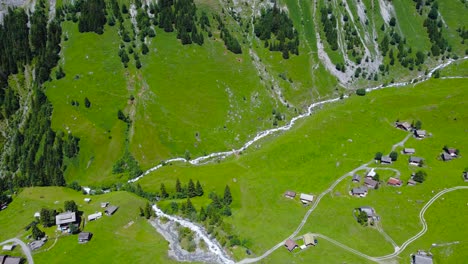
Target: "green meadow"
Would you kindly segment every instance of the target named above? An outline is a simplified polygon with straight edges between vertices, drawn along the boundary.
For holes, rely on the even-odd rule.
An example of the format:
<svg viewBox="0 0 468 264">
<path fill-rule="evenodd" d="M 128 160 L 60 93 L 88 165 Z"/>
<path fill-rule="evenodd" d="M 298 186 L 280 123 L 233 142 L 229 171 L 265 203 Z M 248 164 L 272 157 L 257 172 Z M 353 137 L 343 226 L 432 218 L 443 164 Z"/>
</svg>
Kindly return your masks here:
<svg viewBox="0 0 468 264">
<path fill-rule="evenodd" d="M 378 171 L 384 184 L 377 190 L 371 190 L 367 198 L 355 198 L 348 195 L 350 188 L 350 178 L 343 181 L 330 194 L 326 195 L 308 221 L 301 233 L 311 232 L 325 235 L 371 256 L 378 256 L 393 253 L 393 248 L 376 229 L 361 227 L 352 216 L 353 208 L 366 205 L 373 206 L 382 219 L 381 224 L 386 233 L 399 245 L 422 229 L 418 215 L 425 202 L 441 189 L 464 184 L 460 176 L 467 164 L 465 156 L 449 162 L 443 162 L 437 159 L 444 145 L 456 147 L 462 152 L 468 145 L 466 139 L 467 123 L 466 102 L 458 99 L 467 97 L 467 83 L 463 80 L 441 80 L 433 79 L 425 83 L 403 88 L 390 88 L 373 92 L 363 97 L 357 96 L 317 109 L 313 115 L 300 121 L 292 130 L 266 138 L 239 156 L 233 157 L 221 162 L 197 167 L 178 163 L 171 164 L 143 178 L 139 183 L 148 191 L 157 191 L 161 182 L 173 189 L 177 177 L 184 183 L 190 178 L 202 181 L 206 193 L 212 190 L 219 191 L 228 183 L 233 193 L 233 216 L 227 219 L 241 237 L 250 239 L 254 253 L 259 255 L 290 235 L 302 219 L 307 209 L 297 201 L 283 198 L 284 191 L 291 190 L 317 195 L 327 189 L 333 181 L 354 168 L 373 159 L 375 152 L 389 153 L 392 145 L 404 139 L 407 133 L 393 127 L 394 120 L 422 120 L 423 128 L 433 135 L 423 140 L 409 139 L 405 146 L 416 148 L 416 155 L 426 159 L 426 165 L 422 168 L 428 175 L 426 182 L 413 187 L 405 185 L 399 188 L 386 186 L 385 182 L 393 175 L 389 172 Z M 408 165 L 406 156 L 400 155 L 398 160 L 388 167 L 400 170 L 402 179 L 405 183 L 416 168 Z M 464 189 L 447 195 L 444 201 L 447 207 L 459 205 L 460 199 L 466 195 Z M 294 256 L 324 262 L 332 260 L 309 252 L 321 250 L 319 246 Z M 444 214 L 439 214 L 431 209 L 426 214 L 426 219 L 446 219 Z M 268 260 L 279 263 L 285 253 L 275 253 Z M 465 237 L 467 232 L 454 232 L 447 240 Z M 339 261 L 345 261 L 349 254 L 341 253 L 334 257 Z M 449 228 L 457 228 L 448 223 Z"/>
<path fill-rule="evenodd" d="M 87 196 L 70 189 L 54 187 L 37 187 L 23 189 L 14 199 L 7 209 L 0 213 L 0 225 L 7 228 L 0 228 L 0 241 L 16 236 L 27 242 L 26 236 L 32 233 L 23 229 L 34 220 L 34 213 L 40 211 L 43 207 L 56 209 L 63 208 L 65 200 L 73 200 L 79 205 L 79 210 L 84 212 L 83 217 L 96 212 L 104 210 L 100 207 L 100 202 L 109 202 L 120 207 L 112 217 L 104 215 L 100 219 L 86 223 L 84 231 L 94 233 L 91 241 L 85 244 L 78 244 L 78 235 L 61 235 L 56 232 L 56 226 L 45 228 L 39 225 L 40 229 L 46 232 L 49 237 L 48 241 L 44 246 L 33 253 L 34 263 L 63 263 L 67 262 L 88 263 L 126 263 L 130 262 L 147 263 L 151 262 L 164 263 L 174 263 L 167 255 L 168 244 L 144 218 L 138 216 L 138 207 L 145 205 L 146 200 L 126 192 L 115 192 L 97 196 Z M 84 203 L 85 196 L 92 199 L 90 203 Z"/>
</svg>

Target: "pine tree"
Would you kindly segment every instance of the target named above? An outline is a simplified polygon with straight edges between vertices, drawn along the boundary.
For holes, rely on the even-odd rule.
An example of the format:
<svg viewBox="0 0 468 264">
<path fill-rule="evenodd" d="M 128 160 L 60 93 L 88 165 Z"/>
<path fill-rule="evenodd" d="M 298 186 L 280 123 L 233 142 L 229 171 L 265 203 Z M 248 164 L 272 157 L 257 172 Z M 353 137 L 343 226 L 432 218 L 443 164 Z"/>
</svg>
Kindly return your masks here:
<svg viewBox="0 0 468 264">
<path fill-rule="evenodd" d="M 150 206 L 149 202 L 147 202 L 145 207 L 144 214 L 146 219 L 149 219 L 151 216 L 151 204 Z"/>
<path fill-rule="evenodd" d="M 143 208 L 141 207 L 139 207 L 139 216 L 141 217 L 145 216 L 145 213 Z"/>
<path fill-rule="evenodd" d="M 34 239 L 38 240 L 43 237 L 44 237 L 45 233 L 37 227 L 37 224 L 33 224 L 32 229 L 32 235 Z"/>
<path fill-rule="evenodd" d="M 196 196 L 202 196 L 204 193 L 203 189 L 199 181 L 197 179 L 196 188 Z"/>
<path fill-rule="evenodd" d="M 169 196 L 167 192 L 164 184 L 162 183 L 161 182 L 160 190 L 161 194 L 161 198 L 165 199 L 166 198 Z"/>
<path fill-rule="evenodd" d="M 198 220 L 202 222 L 206 220 L 207 216 L 207 215 L 203 206 L 202 206 L 200 210 Z"/>
<path fill-rule="evenodd" d="M 89 108 L 91 105 L 91 103 L 87 97 L 85 97 L 84 102 L 86 108 Z"/>
<path fill-rule="evenodd" d="M 182 193 L 182 189 L 181 184 L 179 179 L 177 177 L 176 184 L 175 188 L 177 193 Z"/>
<path fill-rule="evenodd" d="M 186 209 L 186 215 L 190 215 L 192 213 L 196 213 L 196 209 L 195 208 L 191 202 L 190 198 L 187 198 Z"/>
<path fill-rule="evenodd" d="M 229 186 L 227 185 L 226 185 L 224 193 L 224 197 L 223 201 L 225 205 L 230 205 L 232 202 L 232 197 Z"/>
<path fill-rule="evenodd" d="M 190 179 L 188 184 L 188 188 L 187 191 L 188 197 L 190 197 L 191 198 L 196 196 L 196 192 L 194 183 L 193 183 L 192 179 Z"/>
</svg>

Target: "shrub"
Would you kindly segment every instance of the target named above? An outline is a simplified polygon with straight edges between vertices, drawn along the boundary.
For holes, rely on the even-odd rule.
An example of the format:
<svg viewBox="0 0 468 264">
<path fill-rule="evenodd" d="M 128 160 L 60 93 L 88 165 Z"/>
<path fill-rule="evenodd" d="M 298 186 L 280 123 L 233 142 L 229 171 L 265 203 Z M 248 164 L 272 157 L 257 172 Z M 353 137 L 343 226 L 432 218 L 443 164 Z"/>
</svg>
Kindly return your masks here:
<svg viewBox="0 0 468 264">
<path fill-rule="evenodd" d="M 364 88 L 360 88 L 356 90 L 356 94 L 360 96 L 362 96 L 366 95 L 366 90 Z"/>
</svg>

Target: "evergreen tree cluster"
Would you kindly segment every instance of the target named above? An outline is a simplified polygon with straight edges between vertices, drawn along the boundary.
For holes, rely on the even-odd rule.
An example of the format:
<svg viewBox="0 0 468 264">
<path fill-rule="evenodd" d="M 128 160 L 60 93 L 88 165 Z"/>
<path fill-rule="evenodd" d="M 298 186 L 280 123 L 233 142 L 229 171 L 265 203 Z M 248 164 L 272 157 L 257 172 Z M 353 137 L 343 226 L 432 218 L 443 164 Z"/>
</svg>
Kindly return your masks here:
<svg viewBox="0 0 468 264">
<path fill-rule="evenodd" d="M 285 12 L 284 12 L 275 4 L 273 7 L 266 10 L 263 10 L 260 18 L 256 19 L 255 24 L 255 35 L 265 42 L 265 46 L 269 48 L 270 51 L 282 51 L 284 59 L 289 59 L 289 53 L 298 55 L 299 39 L 298 33 L 295 29 L 292 21 Z"/>
<path fill-rule="evenodd" d="M 122 158 L 121 158 L 113 165 L 112 172 L 114 174 L 128 173 L 130 179 L 132 179 L 137 177 L 143 173 L 138 163 L 138 162 L 128 150 L 124 153 L 124 154 Z"/>
<path fill-rule="evenodd" d="M 451 51 L 447 40 L 443 37 L 442 30 L 443 23 L 441 19 L 439 19 L 439 15 L 438 6 L 437 2 L 434 2 L 431 7 L 430 11 L 423 25 L 427 28 L 427 32 L 430 40 L 432 44 L 431 48 L 431 52 L 433 56 L 438 56 L 442 54 L 446 51 Z"/>
<path fill-rule="evenodd" d="M 332 12 L 332 10 L 333 10 L 331 6 L 326 6 L 328 7 L 322 7 L 320 10 L 321 16 L 321 20 L 323 27 L 323 29 L 325 33 L 326 39 L 332 50 L 336 51 L 338 48 L 338 36 L 336 26 L 337 26 L 337 22 L 336 18 Z"/>
<path fill-rule="evenodd" d="M 204 191 L 199 181 L 197 180 L 196 184 L 194 183 L 192 179 L 190 179 L 187 185 L 182 186 L 182 185 L 179 179 L 177 179 L 175 185 L 175 193 L 170 194 L 163 183 L 161 183 L 160 188 L 160 199 L 180 199 L 191 198 L 204 195 Z"/>
<path fill-rule="evenodd" d="M 361 63 L 363 47 L 357 31 L 351 24 L 347 18 L 346 14 L 343 19 L 344 24 L 345 36 L 346 47 L 348 51 L 352 56 L 357 64 Z M 341 67 L 337 70 L 342 70 Z"/>
<path fill-rule="evenodd" d="M 242 53 L 242 49 L 240 44 L 235 36 L 232 35 L 229 31 L 219 15 L 216 15 L 215 17 L 218 23 L 218 28 L 221 32 L 220 36 L 223 40 L 225 45 L 227 49 L 236 54 L 240 54 Z"/>
<path fill-rule="evenodd" d="M 104 26 L 107 22 L 106 17 L 106 5 L 104 0 L 87 0 L 82 2 L 81 6 L 79 19 L 78 26 L 79 32 L 95 32 L 101 35 L 104 31 Z"/>
</svg>

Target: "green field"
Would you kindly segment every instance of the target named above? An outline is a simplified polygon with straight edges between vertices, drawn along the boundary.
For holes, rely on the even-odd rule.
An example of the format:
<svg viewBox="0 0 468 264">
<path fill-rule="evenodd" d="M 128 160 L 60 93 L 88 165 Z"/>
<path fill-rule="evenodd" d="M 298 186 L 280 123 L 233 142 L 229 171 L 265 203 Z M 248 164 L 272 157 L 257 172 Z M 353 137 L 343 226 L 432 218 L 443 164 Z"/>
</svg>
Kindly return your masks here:
<svg viewBox="0 0 468 264">
<path fill-rule="evenodd" d="M 91 240 L 88 244 L 78 244 L 76 235 L 67 235 L 59 236 L 56 242 L 54 242 L 57 235 L 55 226 L 44 229 L 42 225 L 38 226 L 48 234 L 50 240 L 32 255 L 36 263 L 63 263 L 68 262 L 85 263 L 105 263 L 111 261 L 115 263 L 126 263 L 130 262 L 147 263 L 155 261 L 159 263 L 172 263 L 173 261 L 167 256 L 168 244 L 145 219 L 138 216 L 138 207 L 145 205 L 146 201 L 132 194 L 125 192 L 117 192 L 96 196 L 91 196 L 92 200 L 88 205 L 83 200 L 86 196 L 71 189 L 51 187 L 26 188 L 16 196 L 8 208 L 0 213 L 0 225 L 7 228 L 0 228 L 0 241 L 17 236 L 27 243 L 26 236 L 32 233 L 24 231 L 24 227 L 34 220 L 33 214 L 44 207 L 57 209 L 62 208 L 65 200 L 73 200 L 78 204 L 79 210 L 84 212 L 84 217 L 101 210 L 100 203 L 105 201 L 120 207 L 114 215 L 109 217 L 105 215 L 100 219 L 87 223 L 83 230 L 94 234 Z"/>
<path fill-rule="evenodd" d="M 466 146 L 467 114 L 464 110 L 466 102 L 458 100 L 467 96 L 467 83 L 462 80 L 432 80 L 413 87 L 388 89 L 374 92 L 364 97 L 354 96 L 345 101 L 325 106 L 309 118 L 298 123 L 291 131 L 264 139 L 242 155 L 218 164 L 195 167 L 182 164 L 173 164 L 147 176 L 139 182 L 146 190 L 156 191 L 162 182 L 171 187 L 178 177 L 184 182 L 190 178 L 199 180 L 206 185 L 204 190 L 219 190 L 226 184 L 230 185 L 234 195 L 233 216 L 226 220 L 233 223 L 236 232 L 252 241 L 252 248 L 255 254 L 260 254 L 288 236 L 301 220 L 306 210 L 296 201 L 284 199 L 281 195 L 287 190 L 318 194 L 326 189 L 334 180 L 354 168 L 372 159 L 377 151 L 388 153 L 392 145 L 402 140 L 408 134 L 393 127 L 394 120 L 421 120 L 424 129 L 433 134 L 431 138 L 420 140 L 410 138 L 405 146 L 416 148 L 418 155 L 426 159 L 425 171 L 429 174 L 426 183 L 413 187 L 405 186 L 398 188 L 383 186 L 363 199 L 352 198 L 347 194 L 349 181 L 345 180 L 329 195 L 324 198 L 305 226 L 303 232 L 322 233 L 371 256 L 386 255 L 393 251 L 392 247 L 375 229 L 363 228 L 357 224 L 352 216 L 353 208 L 366 205 L 373 206 L 382 218 L 381 224 L 386 232 L 399 244 L 418 232 L 421 227 L 417 217 L 424 201 L 428 201 L 433 194 L 444 188 L 464 184 L 460 174 L 466 166 L 466 157 L 445 163 L 436 159 L 445 145 L 457 147 L 462 151 Z M 407 166 L 407 157 L 400 155 L 399 161 L 390 166 L 401 171 L 401 179 L 406 181 L 415 168 Z M 455 199 L 448 199 L 444 202 L 458 206 L 465 191 L 458 191 L 449 195 Z M 459 238 L 467 233 L 459 232 L 446 240 Z M 381 180 L 385 182 L 391 174 L 381 173 Z M 428 210 L 426 216 L 436 218 Z M 331 218 L 335 224 L 330 225 Z M 305 251 L 301 256 L 308 255 Z"/>
</svg>

